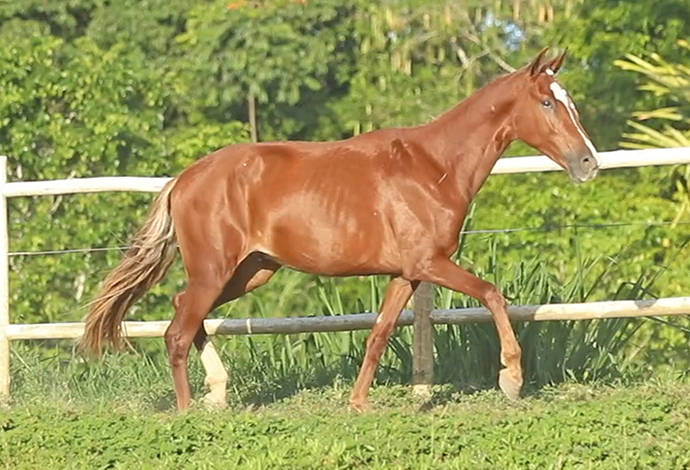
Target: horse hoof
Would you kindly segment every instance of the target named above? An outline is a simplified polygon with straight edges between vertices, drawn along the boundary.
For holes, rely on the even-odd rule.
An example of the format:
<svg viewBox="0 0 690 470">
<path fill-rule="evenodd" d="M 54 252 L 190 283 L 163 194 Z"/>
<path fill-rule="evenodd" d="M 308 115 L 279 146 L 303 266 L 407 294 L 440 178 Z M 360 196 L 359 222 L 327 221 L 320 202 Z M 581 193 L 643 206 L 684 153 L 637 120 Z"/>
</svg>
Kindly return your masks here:
<svg viewBox="0 0 690 470">
<path fill-rule="evenodd" d="M 516 373 L 508 369 L 502 369 L 499 373 L 499 381 L 498 379 L 499 386 L 503 392 L 510 400 L 515 401 L 520 398 L 520 392 L 522 385 L 522 379 L 519 373 Z"/>
<path fill-rule="evenodd" d="M 227 408 L 227 404 L 224 398 L 220 398 L 211 393 L 209 393 L 204 396 L 203 401 L 204 406 L 210 409 L 214 409 L 219 410 Z"/>
<path fill-rule="evenodd" d="M 350 401 L 350 409 L 359 413 L 364 413 L 370 411 L 371 408 L 369 402 L 365 400 L 366 401 Z"/>
</svg>

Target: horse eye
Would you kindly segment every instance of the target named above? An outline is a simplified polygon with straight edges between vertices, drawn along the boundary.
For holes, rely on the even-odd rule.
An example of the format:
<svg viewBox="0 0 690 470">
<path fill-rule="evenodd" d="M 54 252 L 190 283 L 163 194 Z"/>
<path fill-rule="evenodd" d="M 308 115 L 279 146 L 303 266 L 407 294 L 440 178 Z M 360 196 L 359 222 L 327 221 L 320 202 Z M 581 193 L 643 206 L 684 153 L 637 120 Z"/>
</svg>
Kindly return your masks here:
<svg viewBox="0 0 690 470">
<path fill-rule="evenodd" d="M 547 100 L 543 100 L 541 103 L 544 108 L 552 108 L 552 102 L 550 100 L 546 99 Z"/>
</svg>

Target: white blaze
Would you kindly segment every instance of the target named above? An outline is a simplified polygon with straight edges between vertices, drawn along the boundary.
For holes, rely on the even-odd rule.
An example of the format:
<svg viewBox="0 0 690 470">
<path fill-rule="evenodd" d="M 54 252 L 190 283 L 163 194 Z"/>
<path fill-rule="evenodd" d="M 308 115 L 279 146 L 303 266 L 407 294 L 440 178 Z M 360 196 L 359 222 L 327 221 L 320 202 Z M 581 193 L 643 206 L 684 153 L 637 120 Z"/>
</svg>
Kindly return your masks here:
<svg viewBox="0 0 690 470">
<path fill-rule="evenodd" d="M 597 152 L 591 141 L 587 136 L 573 113 L 575 107 L 573 103 L 570 99 L 566 90 L 555 81 L 550 84 L 550 88 L 553 94 L 555 99 L 563 104 L 578 132 L 583 139 L 585 144 L 598 164 L 598 157 Z"/>
</svg>

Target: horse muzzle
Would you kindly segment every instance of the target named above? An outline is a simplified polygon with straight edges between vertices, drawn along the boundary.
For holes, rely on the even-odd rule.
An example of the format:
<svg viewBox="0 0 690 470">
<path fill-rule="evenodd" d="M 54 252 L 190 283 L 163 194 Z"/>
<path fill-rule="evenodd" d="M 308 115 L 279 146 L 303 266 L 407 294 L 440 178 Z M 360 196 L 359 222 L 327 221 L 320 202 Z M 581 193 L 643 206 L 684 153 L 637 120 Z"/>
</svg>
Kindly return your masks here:
<svg viewBox="0 0 690 470">
<path fill-rule="evenodd" d="M 597 176 L 599 169 L 599 163 L 596 156 L 588 152 L 587 154 L 574 156 L 567 158 L 567 165 L 569 174 L 572 180 L 578 183 L 582 183 L 591 180 Z"/>
</svg>

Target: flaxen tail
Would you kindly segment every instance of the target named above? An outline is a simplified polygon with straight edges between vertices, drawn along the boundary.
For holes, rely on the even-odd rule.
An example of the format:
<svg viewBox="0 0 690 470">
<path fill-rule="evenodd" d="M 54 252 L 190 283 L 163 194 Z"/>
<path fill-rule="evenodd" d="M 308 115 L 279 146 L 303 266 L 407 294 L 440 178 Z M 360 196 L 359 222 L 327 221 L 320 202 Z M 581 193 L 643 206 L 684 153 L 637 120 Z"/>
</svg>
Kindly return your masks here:
<svg viewBox="0 0 690 470">
<path fill-rule="evenodd" d="M 100 356 L 106 345 L 110 344 L 116 349 L 121 347 L 122 339 L 121 324 L 129 307 L 151 287 L 163 278 L 175 257 L 176 249 L 174 228 L 170 214 L 170 196 L 175 180 L 171 180 L 161 191 L 154 201 L 148 218 L 143 226 L 134 237 L 132 247 L 125 254 L 119 265 L 105 278 L 99 294 L 90 304 L 90 310 L 86 320 L 85 331 L 79 342 L 82 349 Z"/>
</svg>

